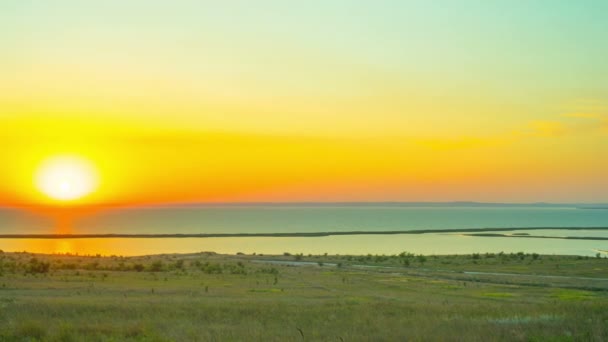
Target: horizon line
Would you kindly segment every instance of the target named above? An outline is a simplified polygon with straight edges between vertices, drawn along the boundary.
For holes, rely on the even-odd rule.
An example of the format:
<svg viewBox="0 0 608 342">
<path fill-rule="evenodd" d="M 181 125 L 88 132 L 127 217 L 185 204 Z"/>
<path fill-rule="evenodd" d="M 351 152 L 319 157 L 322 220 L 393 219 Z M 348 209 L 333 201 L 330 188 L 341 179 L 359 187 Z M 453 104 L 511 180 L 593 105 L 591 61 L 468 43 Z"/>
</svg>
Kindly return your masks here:
<svg viewBox="0 0 608 342">
<path fill-rule="evenodd" d="M 588 209 L 608 209 L 608 202 L 548 202 L 544 201 L 524 202 L 493 202 L 476 201 L 458 200 L 456 201 L 235 201 L 231 201 L 197 202 L 199 201 L 185 202 L 133 203 L 117 203 L 81 204 L 59 203 L 55 204 L 33 203 L 0 204 L 0 208 L 46 208 L 50 207 L 61 208 L 110 208 L 173 207 L 206 206 L 295 206 L 300 205 L 329 206 L 333 205 L 348 206 L 399 205 L 408 206 L 419 205 L 436 206 L 542 206 L 579 206 Z"/>
</svg>

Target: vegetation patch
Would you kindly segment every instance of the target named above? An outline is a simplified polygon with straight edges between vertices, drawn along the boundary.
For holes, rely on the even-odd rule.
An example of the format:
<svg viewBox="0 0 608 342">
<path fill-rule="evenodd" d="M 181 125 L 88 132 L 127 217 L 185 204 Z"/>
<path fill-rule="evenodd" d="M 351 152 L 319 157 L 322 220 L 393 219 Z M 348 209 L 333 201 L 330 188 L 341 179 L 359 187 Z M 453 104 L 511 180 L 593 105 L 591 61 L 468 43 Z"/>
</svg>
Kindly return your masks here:
<svg viewBox="0 0 608 342">
<path fill-rule="evenodd" d="M 268 293 L 278 293 L 282 292 L 281 289 L 275 288 L 269 288 L 267 289 L 250 289 L 249 292 L 253 292 Z"/>
<path fill-rule="evenodd" d="M 28 320 L 19 323 L 16 330 L 15 337 L 27 340 L 42 340 L 46 335 L 46 330 L 42 322 L 32 320 Z"/>
<path fill-rule="evenodd" d="M 511 293 L 501 292 L 490 292 L 488 293 L 484 293 L 481 295 L 485 297 L 496 298 L 510 298 L 515 296 Z"/>
<path fill-rule="evenodd" d="M 593 299 L 596 297 L 593 292 L 578 290 L 562 289 L 557 291 L 553 295 L 553 297 L 566 301 L 584 301 Z"/>
<path fill-rule="evenodd" d="M 560 335 L 582 341 L 608 341 L 608 283 L 597 269 L 606 269 L 606 259 L 517 253 L 488 253 L 468 255 L 427 256 L 422 264 L 420 256 L 405 253 L 385 256 L 299 255 L 304 262 L 344 265 L 330 270 L 322 267 L 295 267 L 281 263 L 294 256 L 268 255 L 261 261 L 258 255 L 222 255 L 209 253 L 177 254 L 130 257 L 113 256 L 43 255 L 27 253 L 0 253 L 0 341 L 231 341 L 242 340 L 265 341 L 350 341 L 451 340 L 456 336 L 461 340 L 553 340 Z"/>
<path fill-rule="evenodd" d="M 561 321 L 563 318 L 559 316 L 549 315 L 540 315 L 538 316 L 517 316 L 497 318 L 488 319 L 488 321 L 493 323 L 500 324 L 511 325 L 526 324 L 544 322 L 554 322 Z"/>
</svg>

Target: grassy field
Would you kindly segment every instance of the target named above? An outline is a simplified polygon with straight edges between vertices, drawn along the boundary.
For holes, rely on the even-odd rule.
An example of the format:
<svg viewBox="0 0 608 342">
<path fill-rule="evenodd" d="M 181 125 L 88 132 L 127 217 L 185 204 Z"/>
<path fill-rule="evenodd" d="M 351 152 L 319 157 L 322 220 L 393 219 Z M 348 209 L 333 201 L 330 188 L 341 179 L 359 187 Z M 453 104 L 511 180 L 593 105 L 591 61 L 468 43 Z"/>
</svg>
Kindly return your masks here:
<svg viewBox="0 0 608 342">
<path fill-rule="evenodd" d="M 424 256 L 405 253 L 393 256 L 275 255 L 218 255 L 211 253 L 133 257 L 60 255 L 37 255 L 26 253 L 0 253 L 0 340 L 33 341 L 212 341 L 216 340 L 293 341 L 345 341 L 454 340 L 471 341 L 510 340 L 533 341 L 556 340 L 608 341 L 608 259 L 570 256 L 551 256 L 530 254 L 481 254 L 453 256 Z"/>
</svg>

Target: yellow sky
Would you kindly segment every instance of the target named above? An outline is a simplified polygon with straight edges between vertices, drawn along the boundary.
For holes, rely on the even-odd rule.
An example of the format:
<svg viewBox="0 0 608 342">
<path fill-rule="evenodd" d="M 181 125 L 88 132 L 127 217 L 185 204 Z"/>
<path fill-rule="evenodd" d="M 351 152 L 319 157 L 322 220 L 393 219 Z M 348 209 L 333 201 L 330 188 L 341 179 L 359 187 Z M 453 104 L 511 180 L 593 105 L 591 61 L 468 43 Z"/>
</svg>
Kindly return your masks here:
<svg viewBox="0 0 608 342">
<path fill-rule="evenodd" d="M 607 47 L 602 43 L 608 26 L 599 13 L 602 2 L 585 5 L 536 3 L 534 12 L 526 5 L 415 2 L 399 3 L 381 1 L 374 5 L 355 2 L 338 5 L 315 1 L 290 7 L 273 0 L 257 7 L 241 1 L 231 5 L 192 2 L 127 5 L 113 0 L 92 6 L 66 1 L 54 5 L 13 3 L 0 5 L 0 42 L 5 47 L 0 62 L 0 205 L 53 203 L 35 186 L 34 175 L 43 161 L 57 155 L 75 155 L 90 161 L 100 171 L 99 187 L 79 203 L 100 204 L 127 204 L 204 201 L 506 201 L 608 202 L 608 157 L 608 88 Z"/>
</svg>

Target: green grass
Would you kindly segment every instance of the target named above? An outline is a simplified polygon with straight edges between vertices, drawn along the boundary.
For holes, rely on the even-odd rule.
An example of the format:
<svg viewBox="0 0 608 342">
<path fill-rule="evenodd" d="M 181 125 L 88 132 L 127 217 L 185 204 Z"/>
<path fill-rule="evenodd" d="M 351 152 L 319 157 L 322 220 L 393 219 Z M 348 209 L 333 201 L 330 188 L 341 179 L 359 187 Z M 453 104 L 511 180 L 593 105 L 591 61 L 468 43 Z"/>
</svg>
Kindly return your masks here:
<svg viewBox="0 0 608 342">
<path fill-rule="evenodd" d="M 499 292 L 492 292 L 490 293 L 483 293 L 482 295 L 486 297 L 495 298 L 509 298 L 515 296 L 511 293 Z"/>
<path fill-rule="evenodd" d="M 558 256 L 425 256 L 426 261 L 418 256 L 297 256 L 298 260 L 315 262 L 309 266 L 294 266 L 264 263 L 259 260 L 295 260 L 295 256 L 216 255 L 211 253 L 133 257 L 113 257 L 61 255 L 35 255 L 24 253 L 2 253 L 0 259 L 0 340 L 17 341 L 320 341 L 468 340 L 473 341 L 504 340 L 564 340 L 597 341 L 608 340 L 608 280 L 579 278 L 584 277 L 606 278 L 607 259 Z M 522 275 L 470 275 L 461 271 L 518 273 Z M 552 278 L 547 276 L 559 275 L 564 278 Z"/>
<path fill-rule="evenodd" d="M 561 289 L 553 293 L 555 297 L 561 300 L 570 301 L 576 301 L 591 300 L 597 298 L 597 296 L 594 292 L 575 290 L 565 289 Z"/>
</svg>

